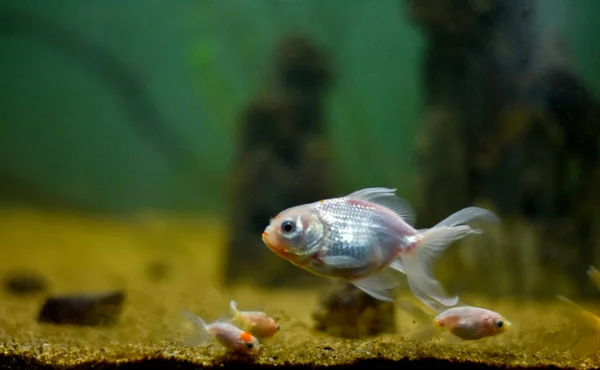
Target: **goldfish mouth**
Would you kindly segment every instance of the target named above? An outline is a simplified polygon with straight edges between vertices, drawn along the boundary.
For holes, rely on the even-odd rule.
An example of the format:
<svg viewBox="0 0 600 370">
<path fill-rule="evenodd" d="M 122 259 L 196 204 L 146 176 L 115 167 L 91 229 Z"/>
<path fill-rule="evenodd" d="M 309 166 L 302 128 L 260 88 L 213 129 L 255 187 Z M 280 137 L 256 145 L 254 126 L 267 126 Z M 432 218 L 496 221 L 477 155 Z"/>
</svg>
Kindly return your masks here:
<svg viewBox="0 0 600 370">
<path fill-rule="evenodd" d="M 268 229 L 262 233 L 262 240 L 265 245 L 272 251 L 280 255 L 279 251 L 280 253 L 281 248 L 276 247 L 276 243 L 273 242 L 272 238 L 269 233 Z"/>
<path fill-rule="evenodd" d="M 278 237 L 273 233 L 277 233 L 273 231 L 270 232 L 267 228 L 262 234 L 262 240 L 265 245 L 273 252 L 280 257 L 289 260 L 294 258 L 294 254 L 289 252 L 284 245 L 278 244 L 274 238 Z"/>
<path fill-rule="evenodd" d="M 265 230 L 262 234 L 262 240 L 265 245 L 271 249 L 272 249 L 271 247 L 272 243 L 270 237 L 269 239 L 269 235 L 268 231 Z"/>
</svg>

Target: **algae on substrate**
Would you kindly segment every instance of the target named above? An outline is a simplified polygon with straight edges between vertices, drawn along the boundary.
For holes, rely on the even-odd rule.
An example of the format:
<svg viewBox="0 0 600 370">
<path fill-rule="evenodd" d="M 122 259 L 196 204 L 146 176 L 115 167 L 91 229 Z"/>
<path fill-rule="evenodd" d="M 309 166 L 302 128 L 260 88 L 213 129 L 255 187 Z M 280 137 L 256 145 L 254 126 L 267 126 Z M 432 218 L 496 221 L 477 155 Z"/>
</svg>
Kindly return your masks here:
<svg viewBox="0 0 600 370">
<path fill-rule="evenodd" d="M 27 211 L 0 214 L 0 243 L 10 247 L 0 261 L 0 273 L 18 267 L 39 271 L 53 284 L 50 294 L 121 288 L 127 291 L 128 299 L 118 324 L 105 328 L 48 325 L 35 322 L 44 295 L 21 297 L 2 291 L 0 298 L 0 355 L 4 365 L 33 367 L 47 365 L 63 368 L 95 365 L 112 366 L 127 364 L 195 367 L 212 367 L 232 362 L 240 366 L 300 366 L 313 367 L 339 365 L 399 364 L 403 367 L 428 364 L 436 367 L 467 363 L 500 367 L 527 367 L 592 368 L 600 366 L 600 357 L 593 355 L 578 359 L 572 358 L 568 349 L 577 334 L 568 320 L 562 316 L 560 302 L 546 301 L 488 300 L 476 297 L 462 296 L 464 301 L 500 312 L 514 324 L 510 331 L 498 337 L 456 345 L 442 336 L 438 340 L 418 345 L 409 338 L 421 327 L 401 309 L 397 313 L 397 333 L 361 339 L 341 339 L 314 330 L 311 315 L 327 282 L 309 289 L 271 290 L 249 286 L 227 288 L 222 285 L 220 266 L 223 256 L 213 251 L 222 249 L 225 238 L 223 226 L 214 220 L 143 217 L 134 223 L 74 214 L 49 214 Z M 185 347 L 183 341 L 193 328 L 179 314 L 183 308 L 211 321 L 224 314 L 231 299 L 236 299 L 241 309 L 261 309 L 280 319 L 281 330 L 273 339 L 263 341 L 261 353 L 253 359 L 227 354 L 225 349 L 216 344 L 208 347 Z M 172 273 L 159 283 L 147 276 L 147 264 L 160 259 L 169 265 Z M 577 302 L 596 312 L 600 312 L 600 305 Z M 419 360 L 425 362 L 409 363 L 404 360 Z"/>
</svg>

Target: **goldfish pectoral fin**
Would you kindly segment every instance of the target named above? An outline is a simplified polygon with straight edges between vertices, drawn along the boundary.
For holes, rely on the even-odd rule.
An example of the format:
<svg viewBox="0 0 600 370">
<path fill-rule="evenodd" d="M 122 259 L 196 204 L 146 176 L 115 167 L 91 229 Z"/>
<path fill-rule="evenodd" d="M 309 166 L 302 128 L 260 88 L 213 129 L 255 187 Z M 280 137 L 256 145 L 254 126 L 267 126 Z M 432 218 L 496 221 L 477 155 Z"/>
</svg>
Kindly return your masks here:
<svg viewBox="0 0 600 370">
<path fill-rule="evenodd" d="M 401 276 L 393 270 L 386 267 L 380 271 L 372 275 L 351 281 L 351 283 L 368 294 L 379 300 L 394 302 L 395 290 L 401 284 Z"/>
<path fill-rule="evenodd" d="M 326 256 L 321 258 L 322 262 L 327 265 L 336 268 L 346 268 L 351 269 L 361 265 L 361 261 L 352 257 L 348 256 Z"/>
<path fill-rule="evenodd" d="M 379 187 L 380 188 L 368 188 L 356 191 L 348 195 L 347 198 L 365 201 L 377 204 L 386 208 L 397 214 L 399 216 L 409 225 L 414 225 L 416 218 L 416 213 L 410 204 L 405 200 L 395 194 L 396 189 L 383 188 Z"/>
</svg>

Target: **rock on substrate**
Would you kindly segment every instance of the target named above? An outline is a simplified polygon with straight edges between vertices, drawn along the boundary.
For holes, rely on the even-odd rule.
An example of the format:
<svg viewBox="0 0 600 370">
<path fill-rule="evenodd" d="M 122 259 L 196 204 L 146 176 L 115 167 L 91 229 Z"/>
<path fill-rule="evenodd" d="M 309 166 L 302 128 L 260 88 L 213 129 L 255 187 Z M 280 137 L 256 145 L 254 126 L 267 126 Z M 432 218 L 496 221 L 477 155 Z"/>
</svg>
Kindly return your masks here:
<svg viewBox="0 0 600 370">
<path fill-rule="evenodd" d="M 322 331 L 330 335 L 347 338 L 354 338 L 378 335 L 382 333 L 392 333 L 396 332 L 395 311 L 395 304 L 375 299 L 347 282 L 334 282 L 328 292 L 322 296 L 317 309 L 313 312 L 312 316 L 315 321 L 315 329 Z"/>
<path fill-rule="evenodd" d="M 7 291 L 15 295 L 26 295 L 38 293 L 45 291 L 47 288 L 47 283 L 44 277 L 40 274 L 28 271 L 11 271 L 6 276 L 4 280 L 4 286 Z"/>
<path fill-rule="evenodd" d="M 46 299 L 40 311 L 38 318 L 38 322 L 67 325 L 94 326 L 101 326 L 111 325 L 115 323 L 122 310 L 123 303 L 125 299 L 125 291 L 113 291 L 98 293 L 87 293 L 57 296 L 51 296 Z"/>
</svg>

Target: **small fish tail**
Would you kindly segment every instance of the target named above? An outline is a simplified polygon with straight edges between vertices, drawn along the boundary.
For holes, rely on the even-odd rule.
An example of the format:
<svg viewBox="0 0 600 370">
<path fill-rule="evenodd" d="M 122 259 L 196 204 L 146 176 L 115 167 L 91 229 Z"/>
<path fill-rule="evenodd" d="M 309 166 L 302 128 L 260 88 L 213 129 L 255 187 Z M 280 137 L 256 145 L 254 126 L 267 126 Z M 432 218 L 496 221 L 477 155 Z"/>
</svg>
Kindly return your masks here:
<svg viewBox="0 0 600 370">
<path fill-rule="evenodd" d="M 187 311 L 181 311 L 182 315 L 187 319 L 191 321 L 195 324 L 196 329 L 194 335 L 187 337 L 184 342 L 186 346 L 199 346 L 208 344 L 213 338 L 212 334 L 208 331 L 208 326 L 202 318 Z"/>
<path fill-rule="evenodd" d="M 579 311 L 585 311 L 585 309 L 579 305 L 570 300 L 565 297 L 561 295 L 557 295 L 556 298 L 567 306 L 572 310 Z"/>
<path fill-rule="evenodd" d="M 593 281 L 596 286 L 600 289 L 600 273 L 595 267 L 591 266 L 590 265 L 587 271 L 588 277 Z"/>
<path fill-rule="evenodd" d="M 600 320 L 591 312 L 587 310 L 583 307 L 561 295 L 557 295 L 556 298 L 562 302 L 565 307 L 561 311 L 562 314 L 570 318 L 570 319 L 581 320 L 593 326 L 597 326 L 600 322 Z"/>
<path fill-rule="evenodd" d="M 420 308 L 412 303 L 406 300 L 402 299 L 397 299 L 396 304 L 402 309 L 408 313 L 417 321 L 424 326 L 416 332 L 411 338 L 419 342 L 427 341 L 441 333 L 443 329 L 437 325 L 436 325 L 434 317 L 428 314 Z"/>
<path fill-rule="evenodd" d="M 598 327 L 600 320 L 592 313 L 581 306 L 561 295 L 557 295 L 556 298 L 562 302 L 566 306 L 561 312 L 571 320 L 581 320 L 588 329 L 580 332 L 574 342 L 570 346 L 570 352 L 576 357 L 581 357 L 600 350 L 600 341 L 598 341 Z"/>
<path fill-rule="evenodd" d="M 463 224 L 475 218 L 484 218 L 491 222 L 499 221 L 497 217 L 490 211 L 475 207 L 468 207 L 451 215 L 433 227 L 419 231 L 420 239 L 412 251 L 406 254 L 401 255 L 401 265 L 407 276 L 410 288 L 414 295 L 431 308 L 438 310 L 433 301 L 434 300 L 445 306 L 455 306 L 458 302 L 458 297 L 447 294 L 441 284 L 434 278 L 431 267 L 432 262 L 453 242 L 473 233 L 481 233 L 482 231 Z"/>
<path fill-rule="evenodd" d="M 422 324 L 430 324 L 433 318 L 424 311 L 414 304 L 413 303 L 401 298 L 396 299 L 396 304 L 402 309 L 408 313 L 415 318 L 415 319 Z"/>
<path fill-rule="evenodd" d="M 235 300 L 231 300 L 230 303 L 229 310 L 229 314 L 232 319 L 236 319 L 237 318 L 239 314 L 239 310 L 237 308 L 237 303 Z"/>
</svg>

